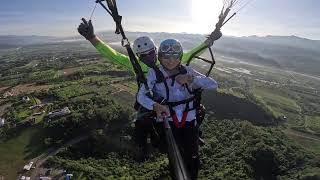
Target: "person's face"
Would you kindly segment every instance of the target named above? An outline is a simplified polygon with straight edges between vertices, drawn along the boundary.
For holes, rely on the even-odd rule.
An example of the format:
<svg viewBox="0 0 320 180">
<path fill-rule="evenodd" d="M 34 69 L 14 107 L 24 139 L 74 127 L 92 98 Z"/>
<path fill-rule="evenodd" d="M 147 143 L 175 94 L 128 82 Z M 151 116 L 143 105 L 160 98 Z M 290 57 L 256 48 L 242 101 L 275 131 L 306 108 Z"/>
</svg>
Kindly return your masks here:
<svg viewBox="0 0 320 180">
<path fill-rule="evenodd" d="M 155 49 L 152 50 L 145 53 L 141 54 L 138 55 L 139 59 L 145 64 L 150 67 L 152 67 L 156 64 L 157 58 L 157 54 Z"/>
<path fill-rule="evenodd" d="M 166 69 L 171 70 L 175 69 L 180 63 L 180 58 L 172 57 L 161 57 L 160 60 L 161 63 Z"/>
</svg>

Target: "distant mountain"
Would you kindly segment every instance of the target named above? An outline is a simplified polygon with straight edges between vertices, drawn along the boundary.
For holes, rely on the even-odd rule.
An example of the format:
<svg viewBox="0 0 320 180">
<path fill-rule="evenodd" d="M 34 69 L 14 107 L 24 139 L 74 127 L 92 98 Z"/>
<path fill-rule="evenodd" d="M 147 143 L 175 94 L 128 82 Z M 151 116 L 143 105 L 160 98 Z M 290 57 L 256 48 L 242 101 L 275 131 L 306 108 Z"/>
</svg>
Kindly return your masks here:
<svg viewBox="0 0 320 180">
<path fill-rule="evenodd" d="M 41 44 L 53 42 L 56 42 L 62 39 L 60 38 L 49 36 L 38 36 L 34 35 L 28 36 L 21 36 L 11 35 L 3 36 L 4 35 L 0 36 L 0 49 L 5 49 L 12 48 L 20 46 L 30 45 L 37 44 Z"/>
<path fill-rule="evenodd" d="M 162 40 L 169 38 L 174 38 L 178 39 L 183 43 L 184 47 L 189 48 L 186 46 L 190 46 L 193 47 L 195 43 L 199 43 L 205 39 L 203 35 L 196 34 L 176 33 L 156 32 L 152 33 L 146 32 L 126 32 L 126 35 L 129 40 L 133 43 L 133 42 L 137 37 L 142 36 L 147 36 L 145 35 L 152 37 L 156 44 L 159 45 Z M 113 41 L 119 42 L 121 41 L 121 37 L 120 35 L 116 35 L 113 31 L 106 31 L 102 32 L 98 32 L 97 35 L 108 42 L 115 42 Z"/>
<path fill-rule="evenodd" d="M 294 36 L 269 36 L 263 37 L 251 36 L 249 37 L 225 37 L 218 41 L 217 42 L 215 47 L 217 52 L 225 56 L 231 57 L 239 60 L 260 65 L 267 65 L 273 67 L 279 68 L 285 70 L 291 70 L 297 72 L 304 73 L 312 75 L 320 76 L 320 42 L 315 40 L 311 40 Z"/>
<path fill-rule="evenodd" d="M 250 63 L 258 65 L 271 67 L 303 73 L 320 77 L 320 40 L 312 40 L 295 36 L 269 36 L 261 37 L 255 36 L 239 37 L 224 36 L 214 44 L 214 51 L 218 58 L 218 61 L 230 58 L 234 61 L 238 61 Z M 46 36 L 0 36 L 0 49 L 33 44 L 68 42 L 73 42 L 84 41 L 84 38 L 80 36 L 61 38 Z M 127 36 L 130 42 L 133 43 L 134 39 L 140 36 L 147 35 L 153 38 L 157 46 L 163 40 L 169 38 L 175 38 L 180 40 L 186 51 L 191 49 L 203 42 L 205 39 L 205 35 L 180 33 L 167 33 L 161 32 L 157 33 L 139 32 L 126 32 Z M 119 43 L 121 40 L 121 36 L 115 34 L 111 31 L 106 31 L 104 32 L 98 32 L 97 35 L 106 42 L 118 49 L 124 50 Z M 209 55 L 205 53 L 204 57 Z"/>
<path fill-rule="evenodd" d="M 268 35 L 263 37 L 256 36 L 240 37 L 242 38 L 251 40 L 259 42 L 274 44 L 282 45 L 286 45 L 308 49 L 319 50 L 320 48 L 320 41 L 318 40 L 312 40 L 305 38 L 300 37 L 292 35 L 293 36 L 272 36 Z"/>
</svg>

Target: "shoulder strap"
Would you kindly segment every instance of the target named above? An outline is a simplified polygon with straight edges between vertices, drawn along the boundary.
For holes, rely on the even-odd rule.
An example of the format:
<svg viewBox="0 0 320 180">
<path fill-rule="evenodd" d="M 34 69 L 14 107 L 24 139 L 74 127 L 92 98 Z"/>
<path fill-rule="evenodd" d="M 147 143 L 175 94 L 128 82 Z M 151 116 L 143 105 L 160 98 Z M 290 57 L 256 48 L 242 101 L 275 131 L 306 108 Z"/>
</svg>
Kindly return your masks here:
<svg viewBox="0 0 320 180">
<path fill-rule="evenodd" d="M 163 73 L 161 71 L 156 65 L 155 67 L 153 67 L 154 72 L 155 70 L 156 76 L 156 83 L 164 83 L 166 91 L 166 99 L 169 100 L 169 88 Z"/>
<path fill-rule="evenodd" d="M 151 68 L 155 71 L 156 77 L 156 83 L 161 83 L 165 81 L 165 78 L 163 74 L 160 69 L 156 66 Z"/>
<path fill-rule="evenodd" d="M 176 74 L 170 76 L 169 78 L 173 79 L 172 80 L 171 86 L 173 86 L 175 82 L 175 77 L 181 74 L 186 74 L 187 72 L 186 68 L 184 67 L 186 66 L 180 65 L 179 68 L 179 72 Z"/>
</svg>

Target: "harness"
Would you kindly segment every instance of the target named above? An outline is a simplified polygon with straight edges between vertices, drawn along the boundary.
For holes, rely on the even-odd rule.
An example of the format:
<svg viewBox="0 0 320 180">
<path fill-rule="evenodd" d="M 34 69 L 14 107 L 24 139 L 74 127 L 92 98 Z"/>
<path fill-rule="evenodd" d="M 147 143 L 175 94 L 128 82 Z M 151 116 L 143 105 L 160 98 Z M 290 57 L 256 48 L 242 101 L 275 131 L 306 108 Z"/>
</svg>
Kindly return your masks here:
<svg viewBox="0 0 320 180">
<path fill-rule="evenodd" d="M 144 84 L 147 91 L 148 91 L 147 96 L 151 98 L 152 94 L 148 86 L 148 84 L 140 66 L 130 46 L 130 44 L 125 34 L 121 23 L 122 17 L 118 13 L 116 2 L 116 0 L 96 0 L 96 3 L 99 3 L 113 18 L 115 22 L 116 26 L 115 34 L 121 34 L 122 38 L 121 45 L 126 48 L 129 56 L 130 61 L 135 72 L 137 76 L 137 81 L 140 88 L 140 83 Z M 201 89 L 190 91 L 188 85 L 185 85 L 189 93 L 193 95 L 191 98 L 187 99 L 177 102 L 165 102 L 165 104 L 169 106 L 175 126 L 179 128 L 183 127 L 186 121 L 187 116 L 189 111 L 195 109 L 198 111 L 201 107 L 200 105 L 201 97 Z M 164 120 L 166 133 L 166 137 L 168 146 L 169 160 L 173 162 L 173 167 L 176 179 L 182 180 L 189 179 L 189 175 L 184 164 L 178 147 L 173 136 L 169 125 L 168 124 L 167 120 Z M 247 3 L 239 9 L 239 10 L 226 20 L 227 16 L 232 8 L 242 0 L 224 0 L 224 5 L 219 16 L 219 20 L 217 24 L 215 30 L 220 30 L 222 26 L 226 24 L 230 19 L 236 15 L 236 13 L 249 4 Z M 157 83 L 164 83 L 166 88 L 166 98 L 169 99 L 169 87 L 163 74 L 158 68 L 154 68 L 157 76 Z M 176 115 L 172 108 L 181 104 L 187 104 L 180 124 Z M 206 75 L 209 76 L 215 62 L 212 53 L 211 48 L 209 48 L 210 53 L 213 61 L 209 61 L 204 58 L 200 57 L 195 57 L 202 60 L 211 64 L 209 71 Z M 186 68 L 180 65 L 181 74 L 186 73 Z M 175 85 L 174 84 L 176 75 L 172 77 L 172 81 L 171 86 Z M 191 58 L 188 61 L 187 65 L 189 65 L 192 58 L 197 54 L 192 54 Z M 193 102 L 193 108 L 190 109 L 189 106 L 190 102 Z M 101 2 L 106 1 L 108 8 Z M 96 7 L 95 5 L 90 18 L 90 20 Z"/>
<path fill-rule="evenodd" d="M 197 110 L 200 107 L 199 98 L 201 99 L 201 97 L 197 90 L 193 91 L 191 91 L 191 90 L 187 84 L 182 85 L 187 89 L 187 90 L 190 95 L 193 97 L 179 101 L 171 102 L 167 101 L 170 99 L 169 86 L 174 86 L 176 76 L 180 75 L 181 74 L 186 74 L 187 72 L 186 68 L 182 65 L 180 65 L 178 73 L 167 77 L 166 78 L 157 66 L 153 68 L 156 74 L 156 80 L 157 78 L 156 84 L 158 84 L 163 83 L 165 87 L 166 91 L 166 98 L 162 97 L 160 100 L 156 100 L 157 102 L 162 104 L 163 105 L 167 105 L 169 108 L 172 119 L 174 123 L 177 128 L 181 128 L 185 125 L 187 117 L 189 112 L 193 110 Z M 182 118 L 180 123 L 173 108 L 183 104 L 185 104 L 185 107 Z M 168 79 L 172 79 L 172 80 L 171 84 L 168 84 L 166 80 Z M 191 101 L 193 103 L 193 107 L 191 109 L 190 106 Z"/>
</svg>

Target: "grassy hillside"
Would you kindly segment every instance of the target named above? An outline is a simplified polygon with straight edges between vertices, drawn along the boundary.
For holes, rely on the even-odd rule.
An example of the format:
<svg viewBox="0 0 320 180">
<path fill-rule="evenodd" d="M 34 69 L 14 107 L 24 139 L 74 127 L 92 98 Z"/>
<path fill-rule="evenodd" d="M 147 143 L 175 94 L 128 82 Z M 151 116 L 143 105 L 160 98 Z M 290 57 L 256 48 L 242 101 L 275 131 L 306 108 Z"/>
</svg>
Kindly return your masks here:
<svg viewBox="0 0 320 180">
<path fill-rule="evenodd" d="M 204 93 L 202 98 L 204 104 L 208 110 L 208 113 L 214 117 L 220 119 L 234 119 L 247 120 L 257 125 L 273 125 L 277 123 L 277 118 L 268 112 L 257 104 L 248 100 L 248 99 L 236 97 L 234 95 L 223 92 L 208 91 Z"/>
<path fill-rule="evenodd" d="M 24 165 L 28 164 L 30 161 L 32 159 L 43 153 L 47 148 L 44 143 L 44 135 L 45 133 L 43 129 L 36 127 L 24 130 L 20 132 L 14 137 L 9 140 L 4 142 L 0 142 L 0 152 L 1 156 L 0 161 L 0 176 L 4 176 L 7 179 L 16 179 L 22 170 Z"/>
<path fill-rule="evenodd" d="M 136 86 L 133 74 L 118 66 L 108 63 L 90 49 L 87 44 L 67 44 L 52 44 L 44 46 L 24 47 L 17 52 L 12 51 L 0 56 L 1 69 L 0 84 L 1 95 L 8 93 L 14 96 L 1 100 L 0 106 L 3 115 L 6 119 L 6 125 L 0 129 L 1 138 L 0 151 L 1 156 L 0 161 L 0 177 L 3 173 L 7 179 L 15 179 L 24 164 L 43 152 L 48 147 L 58 147 L 69 140 L 82 135 L 90 134 L 89 139 L 67 148 L 52 158 L 48 164 L 58 169 L 65 168 L 74 174 L 77 179 L 169 179 L 168 160 L 166 156 L 154 151 L 151 158 L 146 163 L 139 163 L 134 160 L 135 147 L 132 143 L 132 137 L 133 127 L 131 122 L 133 114 L 132 108 L 135 98 Z M 201 148 L 201 164 L 200 179 L 302 179 L 315 178 L 320 166 L 318 162 L 320 153 L 319 140 L 319 98 L 312 87 L 314 82 L 303 79 L 290 80 L 290 76 L 263 69 L 249 69 L 249 73 L 245 74 L 233 63 L 219 64 L 220 70 L 214 70 L 213 77 L 220 83 L 218 92 L 206 91 L 203 95 L 203 101 L 206 106 L 208 115 L 202 127 L 207 144 Z M 46 103 L 43 115 L 37 116 L 36 124 L 18 125 L 25 121 L 41 109 L 33 110 L 29 109 L 30 105 Z M 48 112 L 68 106 L 72 113 L 62 117 L 53 118 L 49 123 L 47 117 Z M 29 96 L 32 100 L 28 103 L 21 102 L 21 96 Z M 201 66 L 200 71 L 205 73 L 205 67 Z M 287 116 L 286 120 L 281 116 Z"/>
<path fill-rule="evenodd" d="M 307 177 L 315 177 L 320 168 L 313 156 L 294 144 L 292 141 L 288 140 L 284 134 L 279 132 L 278 129 L 257 127 L 247 122 L 238 122 L 227 120 L 221 120 L 207 119 L 203 127 L 207 144 L 200 149 L 201 155 L 201 170 L 199 175 L 199 179 L 282 179 L 307 179 Z M 154 152 L 149 160 L 143 163 L 136 162 L 133 158 L 134 149 L 130 148 L 129 142 L 125 141 L 110 140 L 107 135 L 97 132 L 91 136 L 89 140 L 66 150 L 50 160 L 50 166 L 63 167 L 76 174 L 81 174 L 84 179 L 168 179 L 169 175 L 168 168 L 168 161 L 164 155 Z"/>
</svg>

